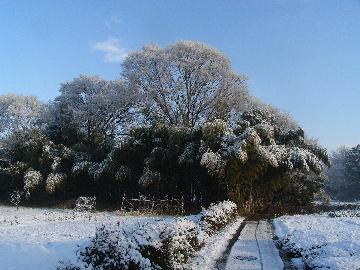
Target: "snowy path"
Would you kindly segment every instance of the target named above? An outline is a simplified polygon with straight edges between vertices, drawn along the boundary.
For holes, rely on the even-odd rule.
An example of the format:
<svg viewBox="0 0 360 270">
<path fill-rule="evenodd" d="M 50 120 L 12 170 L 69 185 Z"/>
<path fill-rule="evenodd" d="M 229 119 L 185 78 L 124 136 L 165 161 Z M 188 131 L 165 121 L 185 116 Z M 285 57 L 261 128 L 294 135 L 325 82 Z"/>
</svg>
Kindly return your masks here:
<svg viewBox="0 0 360 270">
<path fill-rule="evenodd" d="M 261 221 L 246 221 L 245 227 L 241 232 L 239 237 L 232 248 L 226 265 L 226 270 L 234 270 L 238 269 L 245 270 L 282 270 L 284 266 L 277 249 L 272 239 L 273 235 L 271 224 L 268 222 L 263 220 Z"/>
</svg>

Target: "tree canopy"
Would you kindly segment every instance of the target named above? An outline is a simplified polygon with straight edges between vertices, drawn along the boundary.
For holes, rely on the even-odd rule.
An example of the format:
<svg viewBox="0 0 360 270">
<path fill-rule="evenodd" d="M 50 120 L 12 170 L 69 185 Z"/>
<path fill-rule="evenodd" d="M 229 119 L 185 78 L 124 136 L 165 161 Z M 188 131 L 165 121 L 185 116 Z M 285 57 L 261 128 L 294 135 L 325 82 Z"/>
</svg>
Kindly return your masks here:
<svg viewBox="0 0 360 270">
<path fill-rule="evenodd" d="M 216 117 L 222 117 L 229 112 L 236 102 L 245 103 L 247 98 L 246 77 L 235 73 L 231 68 L 229 59 L 216 49 L 201 43 L 190 41 L 184 41 L 176 43 L 165 48 L 161 48 L 155 45 L 145 46 L 142 50 L 131 53 L 123 63 L 123 75 L 135 89 L 143 94 L 146 110 L 157 120 L 167 124 L 188 127 L 192 128 Z"/>
</svg>

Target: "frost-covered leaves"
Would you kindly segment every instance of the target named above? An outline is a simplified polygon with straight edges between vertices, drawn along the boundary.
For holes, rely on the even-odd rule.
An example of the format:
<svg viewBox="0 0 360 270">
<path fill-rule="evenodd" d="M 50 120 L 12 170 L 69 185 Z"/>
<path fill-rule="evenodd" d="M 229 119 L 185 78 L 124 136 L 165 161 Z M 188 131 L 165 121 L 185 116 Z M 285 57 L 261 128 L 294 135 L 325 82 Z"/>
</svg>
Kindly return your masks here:
<svg viewBox="0 0 360 270">
<path fill-rule="evenodd" d="M 43 178 L 40 172 L 38 171 L 32 170 L 30 170 L 26 172 L 24 176 L 24 190 L 26 194 L 29 194 L 37 188 L 41 182 Z"/>
<path fill-rule="evenodd" d="M 215 119 L 215 120 L 204 123 L 201 130 L 202 130 L 202 134 L 205 140 L 210 141 L 217 142 L 223 136 L 227 134 L 231 134 L 232 130 L 229 127 L 226 121 L 219 119 Z"/>
<path fill-rule="evenodd" d="M 320 147 L 314 142 L 307 139 L 302 129 L 291 125 L 281 118 L 279 112 L 273 112 L 267 108 L 258 107 L 243 113 L 231 126 L 221 125 L 221 121 L 216 120 L 211 123 L 207 123 L 203 129 L 203 135 L 200 149 L 201 157 L 200 164 L 205 168 L 210 176 L 222 182 L 227 189 L 227 196 L 241 204 L 247 202 L 256 200 L 259 207 L 264 206 L 274 198 L 279 198 L 275 192 L 283 192 L 292 186 L 292 191 L 300 195 L 302 189 L 309 193 L 316 192 L 321 185 L 317 184 L 324 180 L 321 176 L 324 164 L 329 165 L 329 158 L 326 150 Z M 295 187 L 301 180 L 306 188 L 296 189 Z M 295 179 L 297 175 L 302 175 L 300 179 Z M 316 179 L 316 183 L 312 183 L 312 178 Z M 305 196 L 311 200 L 311 196 Z M 315 175 L 319 177 L 309 177 Z"/>
<path fill-rule="evenodd" d="M 201 218 L 201 224 L 204 229 L 208 232 L 212 232 L 217 230 L 227 224 L 236 216 L 237 212 L 237 205 L 234 203 L 230 201 L 223 201 L 223 202 L 211 204 L 207 209 L 203 209 L 201 213 L 200 212 Z"/>
<path fill-rule="evenodd" d="M 49 194 L 53 194 L 63 183 L 66 177 L 66 175 L 61 173 L 50 173 L 47 178 L 46 180 L 46 184 L 45 189 Z"/>
<path fill-rule="evenodd" d="M 106 269 L 110 270 L 125 269 L 184 269 L 184 265 L 208 240 L 210 235 L 214 233 L 228 224 L 234 219 L 236 211 L 236 205 L 228 201 L 215 205 L 211 205 L 208 210 L 204 210 L 199 216 L 200 218 L 196 221 L 188 217 L 182 218 L 176 218 L 171 221 L 161 221 L 140 223 L 124 226 L 119 223 L 115 226 L 103 226 L 98 228 L 95 236 L 90 243 L 79 251 L 80 259 L 86 263 L 92 269 Z"/>
<path fill-rule="evenodd" d="M 221 158 L 220 154 L 212 152 L 209 148 L 209 150 L 203 154 L 201 158 L 200 165 L 205 167 L 210 175 L 216 177 L 220 177 L 218 178 L 224 177 L 225 162 Z"/>
<path fill-rule="evenodd" d="M 80 251 L 79 254 L 82 260 L 93 269 L 106 269 L 110 270 L 125 269 L 156 269 L 149 259 L 140 252 L 148 246 L 151 246 L 151 235 L 144 231 L 142 227 L 147 225 L 140 225 L 136 227 L 132 227 L 122 228 L 119 223 L 116 227 L 107 227 L 103 226 L 98 228 L 95 235 L 90 244 Z"/>
<path fill-rule="evenodd" d="M 72 172 L 74 175 L 78 175 L 82 173 L 86 172 L 90 178 L 96 180 L 100 178 L 107 170 L 109 166 L 109 160 L 105 159 L 104 160 L 100 162 L 96 162 L 88 161 L 80 159 L 81 160 L 75 160 L 75 161 L 72 168 Z"/>
<path fill-rule="evenodd" d="M 95 196 L 91 197 L 87 197 L 81 196 L 83 197 L 79 197 L 76 201 L 75 208 L 76 211 L 91 211 L 95 210 L 96 204 L 96 198 Z"/>
<path fill-rule="evenodd" d="M 333 211 L 328 213 L 328 216 L 333 218 L 346 217 L 359 217 L 360 219 L 360 210 L 352 209 L 354 210 L 345 210 Z"/>
<path fill-rule="evenodd" d="M 26 96 L 11 94 L 9 95 L 0 95 L 0 138 L 4 136 L 9 135 L 14 131 L 28 129 L 34 126 L 38 119 L 40 115 L 42 107 L 43 106 L 36 96 Z"/>
<path fill-rule="evenodd" d="M 194 164 L 196 161 L 197 150 L 196 145 L 192 142 L 190 142 L 186 144 L 183 152 L 178 157 L 178 161 L 179 165 L 194 165 Z"/>
<path fill-rule="evenodd" d="M 165 268 L 172 269 L 183 269 L 182 267 L 195 253 L 198 250 L 203 246 L 207 238 L 209 237 L 207 233 L 201 229 L 199 225 L 192 221 L 187 219 L 179 219 L 174 222 L 164 227 L 160 234 L 161 248 L 162 256 L 166 259 L 164 264 Z"/>
<path fill-rule="evenodd" d="M 205 141 L 212 149 L 207 151 L 203 156 L 204 161 L 210 159 L 216 161 L 211 164 L 217 164 L 221 163 L 226 164 L 231 160 L 237 160 L 240 164 L 244 164 L 249 161 L 249 158 L 257 160 L 265 166 L 270 166 L 276 168 L 281 168 L 287 170 L 300 170 L 306 172 L 322 173 L 322 164 L 329 164 L 326 150 L 314 144 L 306 143 L 303 132 L 297 132 L 297 130 L 287 129 L 274 125 L 276 122 L 272 117 L 259 109 L 244 113 L 238 124 L 231 129 L 227 127 L 222 128 L 223 132 L 219 132 L 214 126 L 219 126 L 218 121 L 206 125 L 206 134 L 221 134 L 217 136 L 221 146 L 217 148 L 211 140 L 210 143 L 205 135 Z M 207 166 L 211 175 L 214 166 Z"/>
<path fill-rule="evenodd" d="M 17 207 L 18 207 L 23 197 L 23 191 L 17 190 L 15 190 L 10 193 L 9 198 L 10 203 Z"/>
<path fill-rule="evenodd" d="M 115 179 L 120 182 L 124 182 L 130 179 L 131 177 L 131 169 L 128 167 L 124 165 L 121 165 L 115 173 Z"/>
<path fill-rule="evenodd" d="M 48 139 L 40 129 L 31 129 L 20 132 L 15 132 L 5 140 L 6 151 L 4 155 L 11 161 L 9 166 L 4 171 L 9 178 L 22 178 L 21 184 L 19 183 L 17 188 L 22 188 L 28 198 L 32 195 L 32 193 L 40 187 L 50 194 L 54 194 L 56 189 L 60 187 L 62 182 L 67 176 L 68 171 L 73 158 L 73 151 L 61 144 L 57 145 Z"/>
</svg>

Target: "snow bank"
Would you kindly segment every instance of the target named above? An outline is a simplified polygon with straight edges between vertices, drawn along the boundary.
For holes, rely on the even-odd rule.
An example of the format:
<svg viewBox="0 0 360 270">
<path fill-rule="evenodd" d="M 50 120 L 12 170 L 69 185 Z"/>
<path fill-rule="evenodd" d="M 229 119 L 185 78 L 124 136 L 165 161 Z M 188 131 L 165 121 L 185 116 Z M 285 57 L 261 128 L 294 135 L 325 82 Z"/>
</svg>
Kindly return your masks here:
<svg viewBox="0 0 360 270">
<path fill-rule="evenodd" d="M 83 269 L 85 261 L 80 261 L 78 255 L 83 259 L 85 255 L 90 255 L 87 262 L 91 264 L 92 259 L 103 262 L 107 266 L 119 264 L 121 269 L 128 267 L 127 263 L 131 262 L 143 269 L 159 269 L 158 265 L 165 262 L 165 269 L 182 269 L 187 261 L 197 255 L 205 259 L 206 254 L 212 257 L 208 259 L 207 265 L 212 265 L 226 247 L 226 242 L 231 238 L 232 232 L 238 228 L 239 220 L 217 234 L 218 231 L 232 222 L 236 212 L 236 207 L 230 202 L 224 202 L 217 205 L 213 205 L 199 214 L 182 218 L 164 217 L 140 217 L 120 216 L 115 213 L 106 212 L 94 213 L 55 209 L 36 209 L 20 207 L 18 212 L 15 207 L 0 207 L 0 270 L 44 270 L 67 266 L 71 269 Z M 109 258 L 105 258 L 109 252 L 113 252 Z M 59 264 L 60 260 L 66 264 Z"/>
<path fill-rule="evenodd" d="M 294 258 L 300 258 L 294 260 L 295 264 L 301 261 L 300 269 L 306 266 L 312 269 L 331 269 L 335 270 L 339 269 L 346 270 L 360 269 L 360 218 L 358 214 L 349 212 L 345 213 L 339 213 L 287 216 L 280 217 L 274 220 L 275 232 L 279 239 L 279 243 L 284 250 Z"/>
</svg>

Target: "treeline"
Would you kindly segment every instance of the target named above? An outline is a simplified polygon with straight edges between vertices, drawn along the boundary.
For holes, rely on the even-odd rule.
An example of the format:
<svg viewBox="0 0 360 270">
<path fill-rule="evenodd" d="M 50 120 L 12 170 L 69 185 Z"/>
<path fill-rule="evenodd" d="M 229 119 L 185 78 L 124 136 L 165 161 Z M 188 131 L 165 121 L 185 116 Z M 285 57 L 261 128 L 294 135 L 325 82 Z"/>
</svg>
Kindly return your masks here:
<svg viewBox="0 0 360 270">
<path fill-rule="evenodd" d="M 342 146 L 332 153 L 332 167 L 326 170 L 326 175 L 328 176 L 328 180 L 326 183 L 326 191 L 334 198 L 340 200 L 349 201 L 356 200 L 360 200 L 360 145 L 352 147 L 348 147 Z"/>
<path fill-rule="evenodd" d="M 184 198 L 187 209 L 208 205 L 212 202 L 227 199 L 237 202 L 239 206 L 250 211 L 283 204 L 307 204 L 324 184 L 323 165 L 330 165 L 327 151 L 305 136 L 304 131 L 287 115 L 249 95 L 245 77 L 232 72 L 229 59 L 216 49 L 200 43 L 187 41 L 176 43 L 163 49 L 152 45 L 130 54 L 123 63 L 121 78 L 115 81 L 108 81 L 96 76 L 81 76 L 61 85 L 60 95 L 51 102 L 45 104 L 30 96 L 5 95 L 0 97 L 1 149 L 0 197 L 5 201 L 13 190 L 19 190 L 28 204 L 39 203 L 50 205 L 81 196 L 96 196 L 100 203 L 116 206 L 123 195 L 136 196 L 140 193 L 157 198 L 167 197 Z"/>
</svg>

